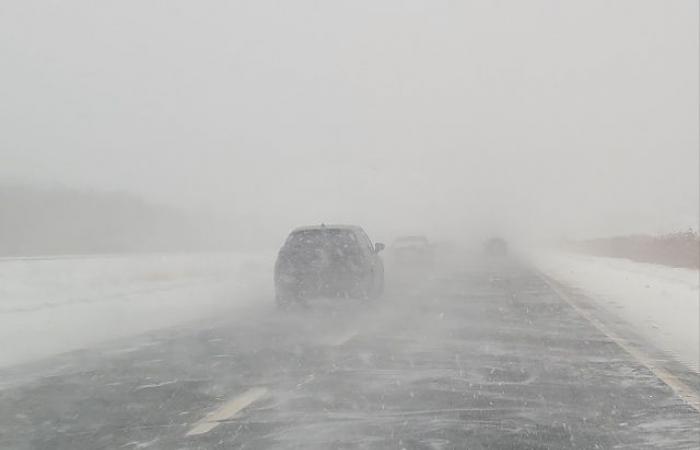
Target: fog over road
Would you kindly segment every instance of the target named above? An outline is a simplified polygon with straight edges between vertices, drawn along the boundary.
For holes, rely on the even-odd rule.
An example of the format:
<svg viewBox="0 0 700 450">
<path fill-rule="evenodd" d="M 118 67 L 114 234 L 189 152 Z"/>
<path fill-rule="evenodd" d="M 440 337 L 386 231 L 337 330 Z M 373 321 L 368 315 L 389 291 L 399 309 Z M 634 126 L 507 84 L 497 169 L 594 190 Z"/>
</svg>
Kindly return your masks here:
<svg viewBox="0 0 700 450">
<path fill-rule="evenodd" d="M 0 4 L 0 249 L 0 450 L 391 449 L 700 449 L 700 313 L 697 254 L 700 242 L 700 3 L 696 0 L 433 0 L 273 1 L 3 0 Z M 375 298 L 386 288 L 377 301 L 329 300 L 284 311 L 275 307 L 316 295 Z"/>
<path fill-rule="evenodd" d="M 700 414 L 654 373 L 583 316 L 544 281 L 531 267 L 519 261 L 483 261 L 462 263 L 429 276 L 392 273 L 383 299 L 375 305 L 324 303 L 307 310 L 275 311 L 272 300 L 232 314 L 110 343 L 99 348 L 65 354 L 28 365 L 2 369 L 0 375 L 6 382 L 0 393 L 0 448 L 43 449 L 146 448 L 152 449 L 267 448 L 327 449 L 332 448 L 480 449 L 605 448 L 698 448 Z M 697 393 L 697 375 L 684 380 Z"/>
</svg>

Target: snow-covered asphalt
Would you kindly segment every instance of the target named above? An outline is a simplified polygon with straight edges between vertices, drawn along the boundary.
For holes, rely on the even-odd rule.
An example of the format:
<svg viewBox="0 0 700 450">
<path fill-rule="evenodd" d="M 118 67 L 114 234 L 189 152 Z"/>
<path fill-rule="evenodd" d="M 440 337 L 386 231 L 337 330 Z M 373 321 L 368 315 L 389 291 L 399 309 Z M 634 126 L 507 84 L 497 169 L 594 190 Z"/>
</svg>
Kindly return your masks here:
<svg viewBox="0 0 700 450">
<path fill-rule="evenodd" d="M 694 372 L 700 372 L 700 277 L 697 270 L 636 262 L 619 258 L 609 258 L 567 253 L 541 253 L 534 258 L 537 268 L 548 275 L 584 293 L 589 298 L 590 303 L 625 323 L 631 332 L 662 351 Z"/>
<path fill-rule="evenodd" d="M 418 271 L 392 273 L 384 299 L 373 305 L 325 302 L 303 311 L 277 312 L 269 298 L 227 314 L 102 345 L 0 370 L 0 448 L 69 450 L 111 448 L 185 449 L 278 448 L 313 449 L 398 449 L 697 448 L 700 444 L 700 414 L 646 364 L 581 314 L 586 305 L 574 306 L 529 266 L 516 261 L 477 261 L 464 263 L 428 276 Z M 698 376 L 685 374 L 684 386 L 698 393 Z"/>
</svg>

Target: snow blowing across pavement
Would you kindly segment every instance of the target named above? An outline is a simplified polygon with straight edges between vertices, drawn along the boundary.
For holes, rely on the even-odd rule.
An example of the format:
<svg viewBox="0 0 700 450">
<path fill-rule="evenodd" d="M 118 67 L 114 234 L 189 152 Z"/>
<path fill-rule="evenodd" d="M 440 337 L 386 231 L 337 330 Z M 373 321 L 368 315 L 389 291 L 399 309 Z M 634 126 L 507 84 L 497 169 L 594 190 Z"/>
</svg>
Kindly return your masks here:
<svg viewBox="0 0 700 450">
<path fill-rule="evenodd" d="M 120 255 L 18 258 L 0 258 L 0 342 L 9 343 L 0 355 L 0 366 L 22 363 L 53 354 L 86 347 L 105 340 L 123 337 L 198 319 L 226 309 L 248 306 L 255 303 L 267 288 L 272 257 L 252 254 L 203 254 Z"/>
<path fill-rule="evenodd" d="M 697 270 L 671 267 L 630 261 L 625 259 L 601 257 L 564 253 L 545 253 L 536 257 L 536 264 L 545 274 L 572 287 L 582 290 L 589 298 L 607 311 L 626 322 L 635 332 L 695 372 L 700 372 L 700 319 L 699 274 Z"/>
</svg>

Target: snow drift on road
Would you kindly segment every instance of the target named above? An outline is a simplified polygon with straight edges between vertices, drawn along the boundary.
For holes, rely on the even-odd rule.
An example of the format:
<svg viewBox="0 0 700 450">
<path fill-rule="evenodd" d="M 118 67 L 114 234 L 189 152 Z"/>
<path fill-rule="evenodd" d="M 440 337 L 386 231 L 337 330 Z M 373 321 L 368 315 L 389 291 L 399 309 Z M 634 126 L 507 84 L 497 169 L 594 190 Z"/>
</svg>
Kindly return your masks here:
<svg viewBox="0 0 700 450">
<path fill-rule="evenodd" d="M 0 258 L 0 342 L 4 343 L 0 352 L 0 366 L 22 363 L 57 353 L 88 347 L 109 339 L 119 338 L 202 318 L 233 308 L 249 306 L 266 295 L 271 271 L 271 257 L 264 255 L 230 254 L 184 254 L 180 255 L 121 255 L 30 258 Z"/>
<path fill-rule="evenodd" d="M 626 322 L 639 334 L 657 347 L 696 372 L 700 372 L 700 319 L 699 274 L 698 270 L 670 267 L 636 262 L 622 259 L 559 253 L 546 253 L 538 256 L 535 261 L 540 270 L 552 278 L 581 290 L 606 310 Z"/>
</svg>

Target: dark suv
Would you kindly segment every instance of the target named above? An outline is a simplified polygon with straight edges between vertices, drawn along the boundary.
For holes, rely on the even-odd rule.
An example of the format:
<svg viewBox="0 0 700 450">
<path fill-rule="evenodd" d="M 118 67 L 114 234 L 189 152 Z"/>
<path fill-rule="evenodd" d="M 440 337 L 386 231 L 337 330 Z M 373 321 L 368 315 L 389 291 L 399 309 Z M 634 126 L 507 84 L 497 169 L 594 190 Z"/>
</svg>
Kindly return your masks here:
<svg viewBox="0 0 700 450">
<path fill-rule="evenodd" d="M 378 254 L 384 247 L 382 243 L 373 244 L 363 229 L 357 226 L 341 225 L 321 225 L 298 228 L 292 231 L 280 251 L 276 262 L 274 275 L 277 305 L 281 307 L 286 307 L 293 303 L 319 297 L 332 297 L 366 299 L 378 298 L 383 291 L 384 279 L 384 265 Z"/>
</svg>

